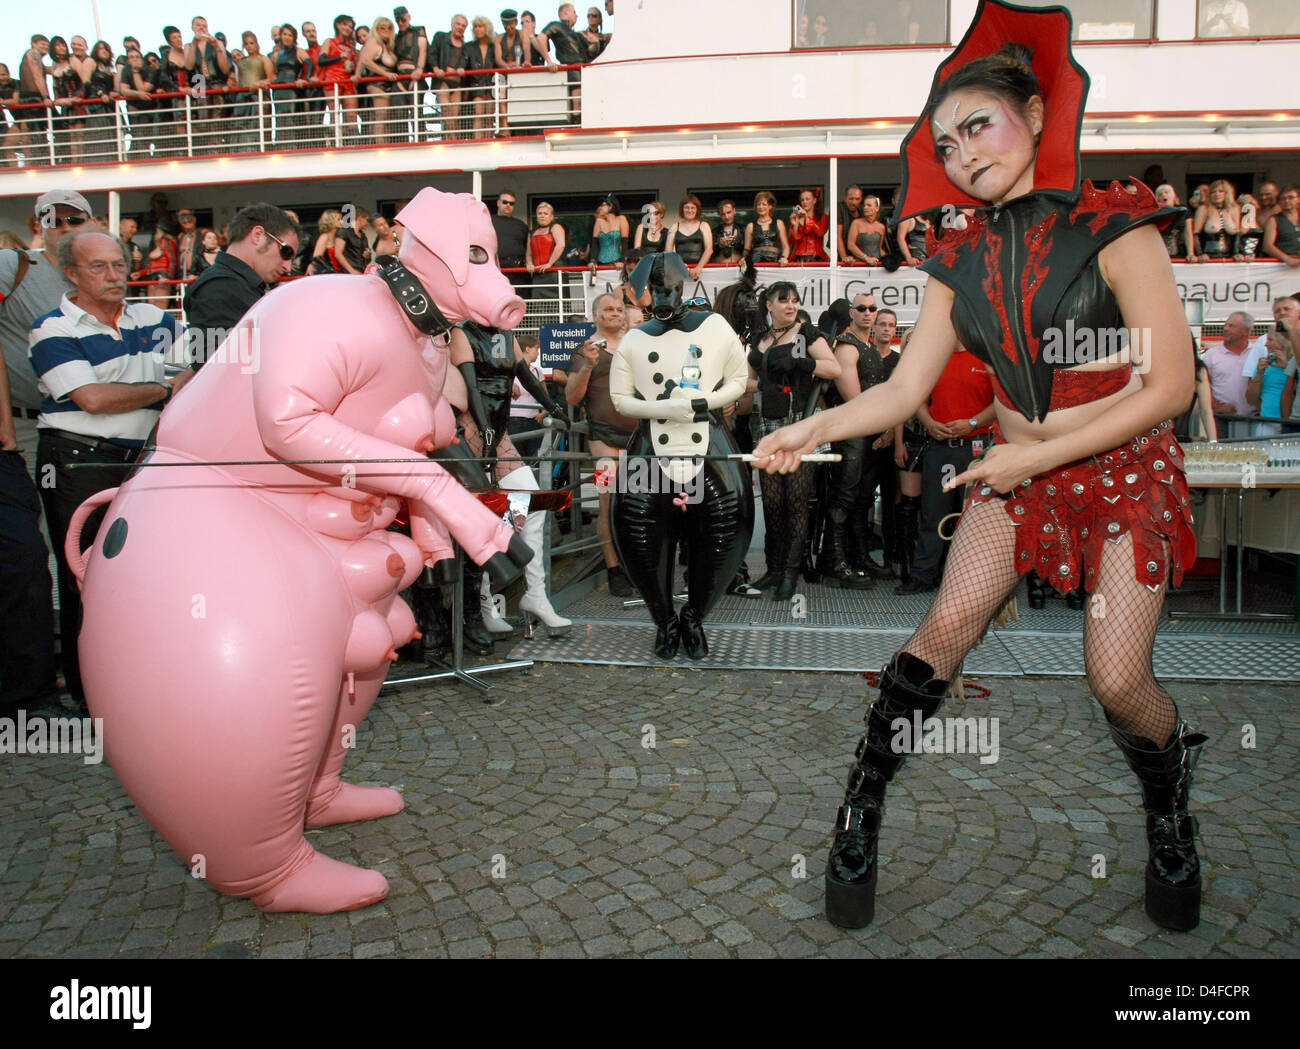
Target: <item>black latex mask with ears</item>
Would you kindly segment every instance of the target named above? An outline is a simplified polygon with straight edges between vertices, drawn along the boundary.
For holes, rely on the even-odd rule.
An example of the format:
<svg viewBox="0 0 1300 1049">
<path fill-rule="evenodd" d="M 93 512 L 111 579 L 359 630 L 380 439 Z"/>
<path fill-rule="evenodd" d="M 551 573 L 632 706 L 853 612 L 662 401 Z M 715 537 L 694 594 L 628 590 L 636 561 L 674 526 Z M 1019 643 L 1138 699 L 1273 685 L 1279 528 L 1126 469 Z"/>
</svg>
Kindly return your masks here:
<svg viewBox="0 0 1300 1049">
<path fill-rule="evenodd" d="M 662 252 L 647 256 L 640 261 L 632 272 L 629 281 L 638 300 L 643 296 L 648 288 L 652 294 L 651 310 L 653 317 L 671 327 L 679 327 L 689 311 L 684 304 L 684 288 L 689 276 L 686 265 L 676 253 Z"/>
</svg>

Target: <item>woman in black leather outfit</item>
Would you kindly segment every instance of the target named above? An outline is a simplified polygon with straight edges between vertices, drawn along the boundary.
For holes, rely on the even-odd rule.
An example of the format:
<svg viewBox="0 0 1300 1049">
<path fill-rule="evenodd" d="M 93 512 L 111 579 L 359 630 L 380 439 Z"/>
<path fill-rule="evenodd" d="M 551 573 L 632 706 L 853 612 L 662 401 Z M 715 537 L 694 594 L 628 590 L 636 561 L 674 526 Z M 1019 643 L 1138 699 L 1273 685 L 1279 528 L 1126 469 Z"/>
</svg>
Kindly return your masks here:
<svg viewBox="0 0 1300 1049">
<path fill-rule="evenodd" d="M 87 160 L 100 162 L 116 158 L 117 151 L 113 112 L 117 99 L 121 97 L 118 90 L 118 81 L 111 47 L 104 41 L 97 41 L 91 51 L 92 71 L 82 90 L 83 97 L 88 100 L 86 107 L 87 145 Z"/>
<path fill-rule="evenodd" d="M 780 281 L 767 288 L 764 298 L 768 321 L 766 330 L 757 334 L 749 350 L 750 388 L 758 393 L 757 435 L 764 436 L 807 416 L 814 408 L 814 378 L 838 379 L 841 369 L 825 339 L 812 325 L 799 322 L 799 295 L 793 283 Z M 794 595 L 809 524 L 809 512 L 815 478 L 812 469 L 786 475 L 764 473 L 761 483 L 765 530 L 766 574 L 755 584 L 761 589 L 773 588 L 772 601 L 787 601 Z"/>
</svg>

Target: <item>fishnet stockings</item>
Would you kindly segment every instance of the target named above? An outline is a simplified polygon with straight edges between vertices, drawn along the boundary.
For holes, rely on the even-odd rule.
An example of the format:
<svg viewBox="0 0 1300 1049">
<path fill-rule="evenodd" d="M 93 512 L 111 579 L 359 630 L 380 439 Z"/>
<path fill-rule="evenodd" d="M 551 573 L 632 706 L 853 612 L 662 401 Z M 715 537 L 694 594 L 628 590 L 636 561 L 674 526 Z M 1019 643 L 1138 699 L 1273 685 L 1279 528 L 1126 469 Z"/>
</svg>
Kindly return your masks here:
<svg viewBox="0 0 1300 1049">
<path fill-rule="evenodd" d="M 815 467 L 805 466 L 789 474 L 770 474 L 763 472 L 760 476 L 765 529 L 772 538 L 772 551 L 778 563 L 775 567 L 791 572 L 799 568 L 809 526 L 812 496 L 817 477 Z"/>
<path fill-rule="evenodd" d="M 1119 543 L 1106 543 L 1095 589 L 1085 612 L 1084 639 L 1085 666 L 1092 691 L 1116 726 L 1164 745 L 1176 726 L 1176 709 L 1170 696 L 1155 680 L 1151 661 L 1155 632 L 1163 605 L 1165 585 L 1153 592 L 1134 577 L 1132 538 L 1126 534 Z M 903 650 L 930 663 L 939 679 L 949 681 L 1021 578 L 1015 567 L 1015 527 L 1000 500 L 971 505 L 961 518 L 935 602 Z"/>
</svg>

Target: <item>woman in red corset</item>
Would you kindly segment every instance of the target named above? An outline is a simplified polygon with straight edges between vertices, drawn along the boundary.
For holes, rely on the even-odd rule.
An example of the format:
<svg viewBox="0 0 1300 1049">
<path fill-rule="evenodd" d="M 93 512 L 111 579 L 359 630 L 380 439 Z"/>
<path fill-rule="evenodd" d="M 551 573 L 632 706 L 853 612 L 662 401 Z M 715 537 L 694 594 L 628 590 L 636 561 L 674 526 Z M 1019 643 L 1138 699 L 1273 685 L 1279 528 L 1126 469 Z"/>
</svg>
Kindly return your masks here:
<svg viewBox="0 0 1300 1049">
<path fill-rule="evenodd" d="M 928 718 L 938 709 L 952 676 L 1004 601 L 1031 567 L 1063 593 L 1083 584 L 1094 596 L 1082 630 L 1089 687 L 1103 706 L 1113 737 L 1141 783 L 1150 851 L 1146 875 L 1146 913 L 1163 927 L 1186 931 L 1199 920 L 1200 876 L 1187 797 L 1191 765 L 1204 736 L 1189 734 L 1171 698 L 1154 678 L 1150 658 L 1167 584 L 1178 581 L 1196 553 L 1182 456 L 1169 423 L 1194 393 L 1188 328 L 1159 230 L 1185 217 L 1180 208 L 1158 206 L 1149 188 L 1135 183 L 1099 189 L 1079 179 L 1078 137 L 1088 78 L 1070 55 L 1070 17 L 1063 7 L 1034 11 L 982 0 L 971 28 L 953 55 L 939 67 L 925 111 L 905 141 L 902 219 L 937 207 L 950 220 L 962 206 L 978 209 L 965 229 L 949 229 L 920 269 L 930 276 L 910 346 L 890 379 L 846 404 L 769 435 L 755 448 L 769 471 L 789 472 L 818 444 L 883 431 L 916 412 L 960 342 L 982 361 L 994 377 L 999 442 L 949 484 L 973 484 L 936 601 L 918 629 L 883 672 L 839 816 L 827 873 L 827 915 L 837 925 L 860 928 L 873 918 L 879 832 L 885 788 L 905 757 L 892 744 L 894 718 Z M 1141 346 L 1115 346 L 1119 329 L 1138 329 Z"/>
</svg>

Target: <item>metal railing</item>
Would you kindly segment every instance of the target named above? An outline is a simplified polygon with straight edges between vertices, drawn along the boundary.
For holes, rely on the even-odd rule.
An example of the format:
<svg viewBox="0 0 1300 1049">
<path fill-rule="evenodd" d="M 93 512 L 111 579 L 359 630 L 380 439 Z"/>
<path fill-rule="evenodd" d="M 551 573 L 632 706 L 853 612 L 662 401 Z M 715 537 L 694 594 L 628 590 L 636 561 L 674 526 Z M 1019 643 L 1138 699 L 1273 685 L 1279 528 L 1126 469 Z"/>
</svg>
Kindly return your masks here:
<svg viewBox="0 0 1300 1049">
<path fill-rule="evenodd" d="M 248 89 L 214 88 L 201 91 L 155 93 L 148 103 L 113 96 L 108 102 L 80 99 L 6 105 L 0 112 L 0 166 L 45 167 L 133 161 L 489 139 L 532 134 L 579 123 L 580 81 L 569 74 L 582 66 L 565 66 L 553 71 L 545 68 L 476 71 L 463 77 L 463 86 L 434 89 L 428 77 L 366 78 L 347 84 L 318 85 L 306 81 Z"/>
</svg>

